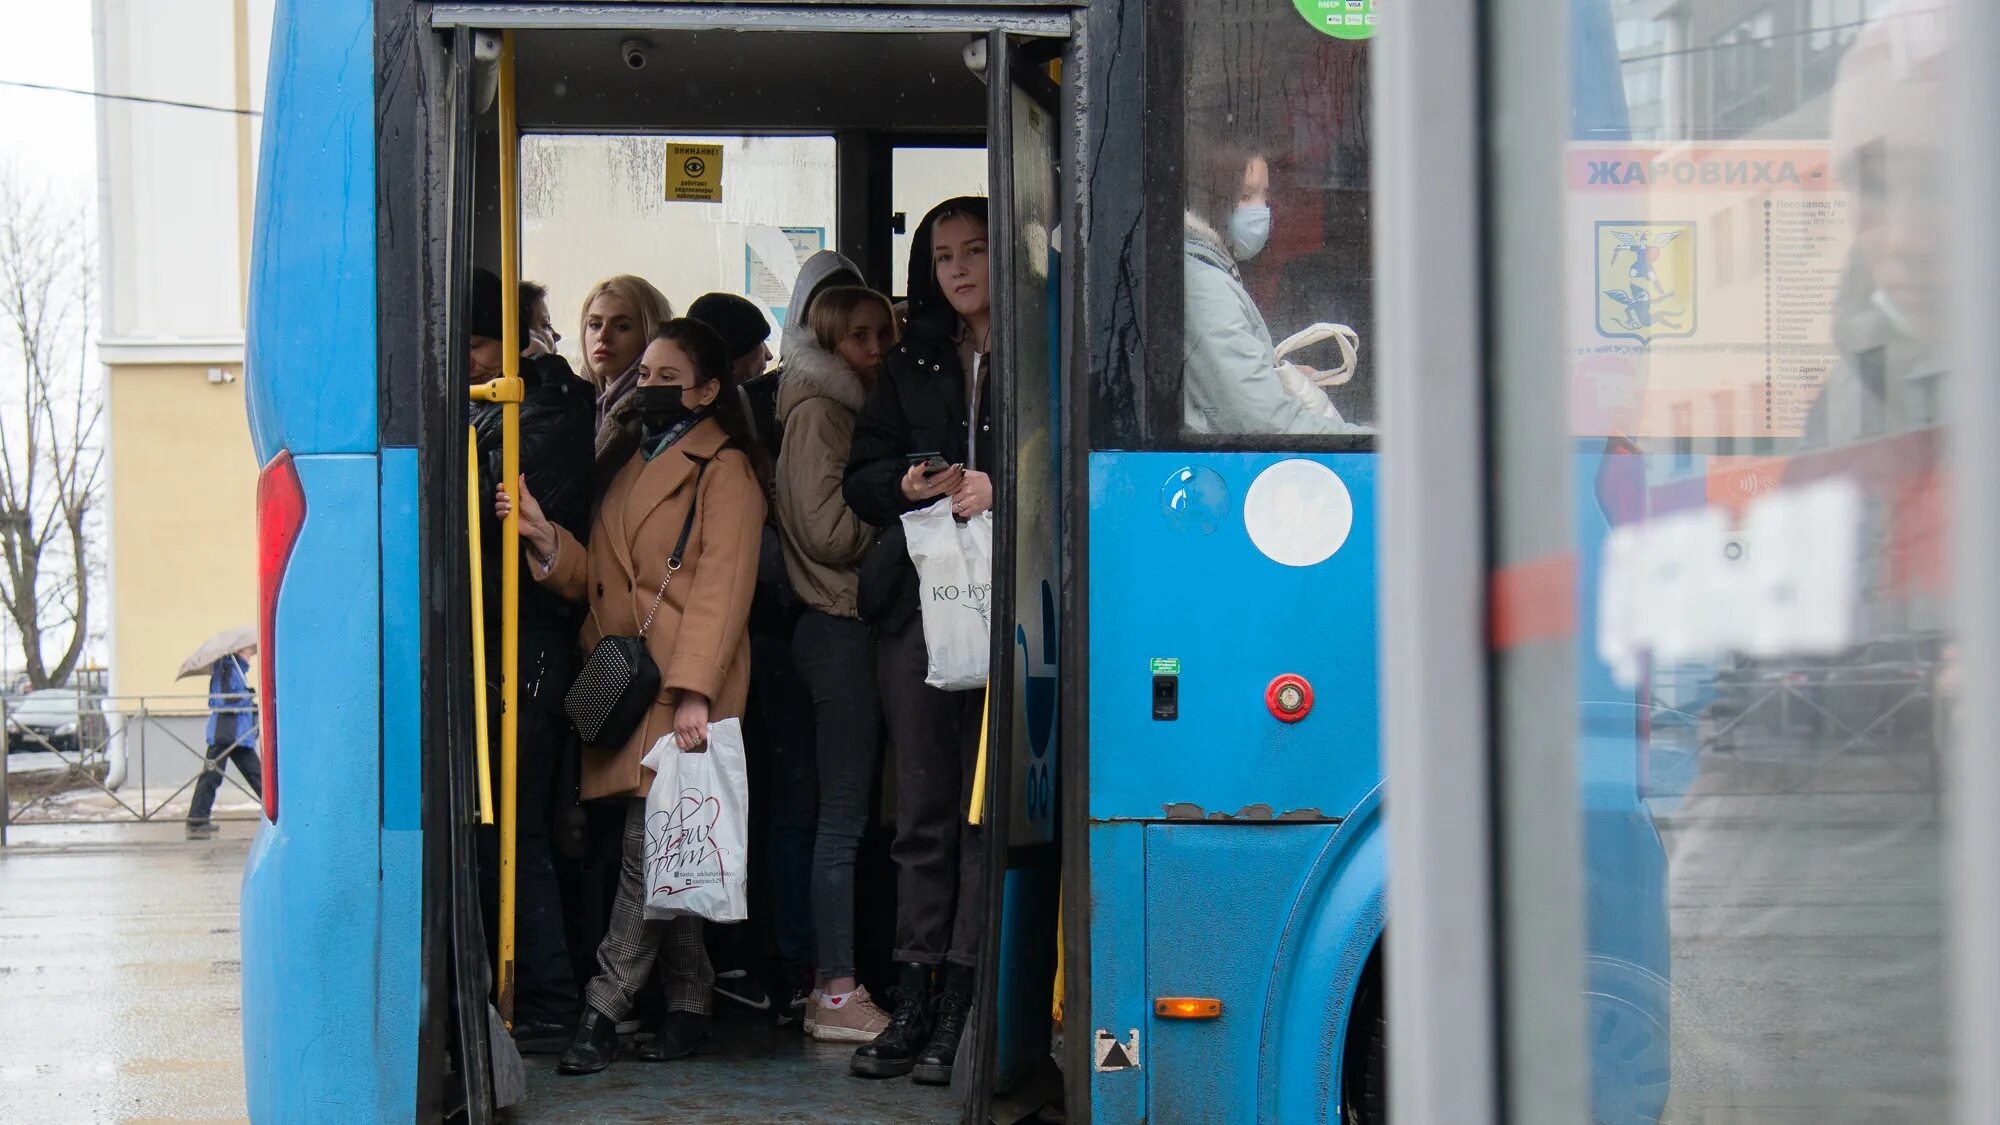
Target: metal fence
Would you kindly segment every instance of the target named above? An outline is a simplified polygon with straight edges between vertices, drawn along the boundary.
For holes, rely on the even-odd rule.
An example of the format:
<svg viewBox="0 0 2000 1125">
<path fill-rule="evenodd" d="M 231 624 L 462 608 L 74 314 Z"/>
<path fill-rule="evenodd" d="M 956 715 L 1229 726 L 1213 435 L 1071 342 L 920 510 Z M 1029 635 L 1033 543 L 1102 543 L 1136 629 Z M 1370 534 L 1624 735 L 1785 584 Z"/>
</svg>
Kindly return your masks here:
<svg viewBox="0 0 2000 1125">
<path fill-rule="evenodd" d="M 243 765 L 256 770 L 255 696 L 228 697 L 220 709 L 227 725 L 240 731 L 222 746 L 210 746 L 211 699 L 207 694 L 183 696 L 112 696 L 83 692 L 0 697 L 0 730 L 5 730 L 5 768 L 0 770 L 0 846 L 4 846 L 11 825 L 136 823 L 186 818 L 205 771 L 218 790 L 209 821 L 256 820 L 260 795 L 243 774 Z"/>
</svg>

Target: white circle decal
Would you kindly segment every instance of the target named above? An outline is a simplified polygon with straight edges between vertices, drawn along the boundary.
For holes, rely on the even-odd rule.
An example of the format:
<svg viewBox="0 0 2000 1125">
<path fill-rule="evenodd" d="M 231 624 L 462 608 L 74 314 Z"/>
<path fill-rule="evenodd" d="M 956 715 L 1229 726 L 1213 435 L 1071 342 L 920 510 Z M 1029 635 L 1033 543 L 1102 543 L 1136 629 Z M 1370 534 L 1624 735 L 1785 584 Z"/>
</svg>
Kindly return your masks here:
<svg viewBox="0 0 2000 1125">
<path fill-rule="evenodd" d="M 1348 538 L 1353 522 L 1352 498 L 1343 482 L 1330 468 L 1314 460 L 1291 459 L 1272 464 L 1257 477 L 1248 490 L 1243 505 L 1245 527 L 1254 545 L 1266 556 L 1283 565 L 1299 567 L 1314 566 L 1335 554 Z"/>
</svg>

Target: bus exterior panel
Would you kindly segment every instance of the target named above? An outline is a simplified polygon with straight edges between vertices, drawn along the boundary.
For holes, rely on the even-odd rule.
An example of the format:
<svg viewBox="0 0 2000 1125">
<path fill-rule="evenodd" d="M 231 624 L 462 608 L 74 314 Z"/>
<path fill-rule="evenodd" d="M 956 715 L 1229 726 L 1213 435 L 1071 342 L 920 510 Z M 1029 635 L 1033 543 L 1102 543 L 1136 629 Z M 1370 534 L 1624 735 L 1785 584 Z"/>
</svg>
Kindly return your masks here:
<svg viewBox="0 0 2000 1125">
<path fill-rule="evenodd" d="M 368 0 L 282 0 L 276 5 L 262 141 L 248 315 L 246 395 L 252 440 L 262 462 L 289 452 L 302 489 L 306 514 L 276 596 L 269 652 L 275 818 L 262 823 L 245 871 L 241 902 L 245 1073 L 250 1116 L 258 1121 L 410 1120 L 416 1109 L 416 1060 L 421 997 L 417 658 L 419 634 L 416 462 L 412 449 L 381 456 L 378 444 L 374 13 Z"/>
<path fill-rule="evenodd" d="M 1341 1102 L 1342 1062 L 1359 979 L 1382 932 L 1385 869 L 1379 815 L 1374 455 L 1205 452 L 1093 453 L 1090 458 L 1090 841 L 1092 876 L 1092 1026 L 1100 1053 L 1107 1033 L 1128 1049 L 1137 1031 L 1137 1066 L 1092 1072 L 1093 1121 L 1212 1119 L 1225 1110 L 1231 1120 L 1334 1120 Z M 1309 503 L 1280 518 L 1329 522 L 1308 528 L 1332 554 L 1308 565 L 1288 565 L 1271 558 L 1269 514 L 1244 512 L 1251 485 L 1274 466 L 1298 459 L 1330 469 L 1339 501 L 1325 508 Z M 1299 722 L 1281 721 L 1266 698 L 1274 679 L 1295 674 L 1311 686 L 1312 710 Z M 1212 1021 L 1157 1018 L 1152 1001 L 1162 995 L 1219 999 L 1223 1014 Z M 1173 718 L 1155 717 L 1162 686 L 1178 701 Z"/>
</svg>

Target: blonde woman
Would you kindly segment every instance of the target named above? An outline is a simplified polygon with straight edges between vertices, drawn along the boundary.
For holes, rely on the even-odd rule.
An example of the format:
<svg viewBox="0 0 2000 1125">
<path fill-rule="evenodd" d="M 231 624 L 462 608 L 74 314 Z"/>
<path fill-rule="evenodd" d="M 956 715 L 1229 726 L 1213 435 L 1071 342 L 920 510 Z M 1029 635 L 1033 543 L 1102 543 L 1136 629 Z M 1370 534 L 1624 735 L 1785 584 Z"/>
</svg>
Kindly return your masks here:
<svg viewBox="0 0 2000 1125">
<path fill-rule="evenodd" d="M 639 358 L 660 327 L 675 317 L 670 301 L 653 285 L 636 275 L 620 274 L 599 282 L 588 292 L 582 304 L 579 337 L 582 343 L 583 376 L 597 389 L 601 449 L 606 418 L 622 404 L 639 381 L 637 369 Z"/>
<path fill-rule="evenodd" d="M 818 978 L 805 1012 L 805 1030 L 815 1039 L 866 1043 L 881 1033 L 890 1020 L 855 979 L 855 863 L 880 763 L 881 712 L 870 627 L 859 619 L 859 564 L 877 538 L 877 530 L 847 506 L 841 491 L 857 416 L 897 335 L 889 299 L 870 289 L 839 285 L 814 295 L 805 317 L 807 331 L 788 332 L 776 412 L 784 433 L 777 473 L 776 496 L 787 573 L 804 610 L 793 631 L 793 660 L 812 697 L 816 737 L 818 809 L 810 891 Z"/>
</svg>

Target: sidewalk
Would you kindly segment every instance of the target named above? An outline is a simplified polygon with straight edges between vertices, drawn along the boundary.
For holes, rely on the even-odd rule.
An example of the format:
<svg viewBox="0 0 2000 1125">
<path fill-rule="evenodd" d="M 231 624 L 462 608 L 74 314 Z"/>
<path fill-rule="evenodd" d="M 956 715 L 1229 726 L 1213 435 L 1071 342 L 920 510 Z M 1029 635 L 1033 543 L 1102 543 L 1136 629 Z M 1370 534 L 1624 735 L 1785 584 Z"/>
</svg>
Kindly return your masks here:
<svg viewBox="0 0 2000 1125">
<path fill-rule="evenodd" d="M 215 840 L 188 843 L 178 821 L 103 826 L 15 825 L 0 856 L 0 1076 L 0 1121 L 80 1122 L 239 1121 L 245 1117 L 241 1054 L 238 889 L 254 823 L 225 822 Z"/>
</svg>

